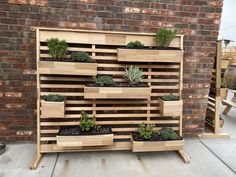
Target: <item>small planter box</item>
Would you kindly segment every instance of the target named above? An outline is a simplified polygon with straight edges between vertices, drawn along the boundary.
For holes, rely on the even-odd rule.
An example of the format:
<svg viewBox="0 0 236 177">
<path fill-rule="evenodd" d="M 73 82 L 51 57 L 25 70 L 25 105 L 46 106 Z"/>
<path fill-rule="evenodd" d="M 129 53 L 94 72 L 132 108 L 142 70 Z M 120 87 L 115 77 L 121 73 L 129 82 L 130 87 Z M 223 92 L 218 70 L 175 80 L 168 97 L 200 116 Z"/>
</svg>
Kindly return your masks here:
<svg viewBox="0 0 236 177">
<path fill-rule="evenodd" d="M 96 76 L 97 74 L 97 63 L 84 63 L 68 62 L 64 62 L 46 61 L 39 61 L 38 64 L 38 72 L 41 74 L 55 74 L 74 75 L 79 75 L 92 76 Z"/>
<path fill-rule="evenodd" d="M 221 100 L 226 100 L 227 98 L 228 92 L 228 88 L 220 88 L 220 96 Z"/>
<path fill-rule="evenodd" d="M 105 134 L 103 135 L 90 135 L 72 136 L 57 136 L 56 138 L 57 142 L 57 146 L 66 148 L 67 147 L 75 147 L 92 146 L 103 146 L 112 145 L 113 143 L 113 134 Z"/>
<path fill-rule="evenodd" d="M 163 50 L 145 49 L 118 49 L 118 61 L 125 62 L 181 62 L 183 58 L 183 51 L 181 50 Z"/>
<path fill-rule="evenodd" d="M 183 150 L 184 142 L 184 140 L 180 140 L 162 141 L 136 141 L 132 140 L 132 152 L 146 152 L 163 151 L 168 151 Z"/>
<path fill-rule="evenodd" d="M 227 69 L 229 65 L 230 60 L 222 59 L 221 62 L 221 69 Z"/>
<path fill-rule="evenodd" d="M 151 96 L 151 88 L 149 87 L 93 87 L 85 86 L 84 89 L 84 98 L 87 99 L 146 99 Z"/>
<path fill-rule="evenodd" d="M 65 112 L 65 101 L 59 102 L 53 102 L 42 100 L 41 101 L 41 118 L 64 118 Z"/>
<path fill-rule="evenodd" d="M 173 117 L 176 116 L 180 116 L 182 114 L 183 106 L 183 102 L 182 100 L 174 101 L 164 101 L 164 100 L 160 98 L 159 100 L 159 104 L 160 112 L 162 116 L 169 116 Z"/>
</svg>

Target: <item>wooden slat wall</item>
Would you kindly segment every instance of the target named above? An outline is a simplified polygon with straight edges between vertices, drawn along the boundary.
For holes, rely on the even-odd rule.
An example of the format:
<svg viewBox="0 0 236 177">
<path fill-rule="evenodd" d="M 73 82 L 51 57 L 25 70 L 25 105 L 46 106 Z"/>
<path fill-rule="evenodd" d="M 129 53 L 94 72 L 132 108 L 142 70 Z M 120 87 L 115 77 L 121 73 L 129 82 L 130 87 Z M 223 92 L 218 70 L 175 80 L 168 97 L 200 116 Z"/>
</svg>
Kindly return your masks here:
<svg viewBox="0 0 236 177">
<path fill-rule="evenodd" d="M 211 83 L 210 92 L 208 100 L 208 105 L 205 124 L 212 132 L 216 134 L 219 133 L 219 129 L 220 111 L 220 102 L 221 104 L 220 96 L 221 78 L 221 58 L 222 54 L 221 49 L 222 45 L 221 41 L 218 41 L 217 44 L 217 48 L 214 66 L 212 70 L 212 74 Z"/>
<path fill-rule="evenodd" d="M 79 122 L 80 112 L 83 110 L 96 116 L 98 124 L 111 126 L 114 133 L 115 143 L 109 147 L 104 147 L 104 150 L 116 150 L 131 149 L 130 132 L 136 130 L 139 123 L 143 122 L 156 124 L 158 130 L 164 126 L 168 126 L 172 127 L 182 135 L 182 115 L 179 117 L 161 117 L 159 111 L 158 97 L 167 94 L 172 93 L 181 97 L 183 63 L 177 63 L 117 63 L 117 48 L 125 46 L 128 42 L 138 40 L 151 47 L 156 45 L 153 40 L 154 34 L 114 32 L 87 31 L 79 30 L 71 30 L 49 29 L 41 28 L 37 30 L 38 38 L 38 52 L 37 56 L 38 61 L 44 61 L 50 59 L 46 40 L 52 37 L 66 40 L 69 45 L 69 53 L 77 51 L 83 51 L 88 52 L 91 56 L 98 64 L 98 75 L 109 75 L 113 76 L 116 82 L 121 82 L 125 80 L 120 75 L 124 73 L 124 67 L 131 65 L 139 66 L 143 71 L 145 75 L 144 81 L 150 85 L 152 90 L 151 97 L 146 100 L 100 100 L 85 100 L 83 90 L 84 85 L 92 82 L 94 77 L 85 76 L 61 75 L 38 75 L 38 88 L 39 100 L 43 95 L 50 94 L 57 94 L 66 96 L 66 108 L 65 118 L 40 118 L 40 113 L 38 112 L 39 119 L 38 128 L 38 135 L 40 146 L 40 152 L 58 152 L 62 150 L 56 146 L 55 138 L 60 126 L 71 125 L 77 125 Z M 182 40 L 183 36 L 177 36 L 175 40 L 171 43 L 171 46 L 183 48 Z M 83 149 L 77 151 L 88 150 L 88 148 Z"/>
</svg>

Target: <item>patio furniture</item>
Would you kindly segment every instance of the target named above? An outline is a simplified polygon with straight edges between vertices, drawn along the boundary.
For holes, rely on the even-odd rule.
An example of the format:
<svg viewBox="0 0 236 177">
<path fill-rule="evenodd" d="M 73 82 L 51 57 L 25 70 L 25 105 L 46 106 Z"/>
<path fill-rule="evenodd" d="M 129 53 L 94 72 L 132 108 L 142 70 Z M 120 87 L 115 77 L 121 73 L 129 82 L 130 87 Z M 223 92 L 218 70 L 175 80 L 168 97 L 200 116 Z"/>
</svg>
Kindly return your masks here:
<svg viewBox="0 0 236 177">
<path fill-rule="evenodd" d="M 223 99 L 222 104 L 226 106 L 226 107 L 223 112 L 222 114 L 227 115 L 232 108 L 236 108 L 236 91 L 234 91 L 234 95 L 232 99 L 230 100 L 224 100 Z"/>
</svg>

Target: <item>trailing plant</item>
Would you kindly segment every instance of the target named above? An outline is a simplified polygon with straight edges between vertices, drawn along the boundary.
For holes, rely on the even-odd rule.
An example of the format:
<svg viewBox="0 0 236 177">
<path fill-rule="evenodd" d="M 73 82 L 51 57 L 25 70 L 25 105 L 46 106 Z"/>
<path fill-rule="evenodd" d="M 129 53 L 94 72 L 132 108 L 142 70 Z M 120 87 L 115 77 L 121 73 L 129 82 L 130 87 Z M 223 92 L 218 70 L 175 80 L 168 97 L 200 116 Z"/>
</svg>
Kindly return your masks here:
<svg viewBox="0 0 236 177">
<path fill-rule="evenodd" d="M 88 53 L 84 52 L 74 52 L 76 53 L 72 53 L 70 57 L 71 60 L 75 62 L 80 62 L 89 63 L 93 63 L 94 62 L 91 58 Z"/>
<path fill-rule="evenodd" d="M 133 86 L 141 82 L 142 82 L 142 80 L 144 77 L 142 70 L 139 69 L 139 67 L 133 67 L 132 64 L 129 68 L 125 68 L 125 74 L 123 75 L 125 79 L 126 79 L 131 86 Z"/>
<path fill-rule="evenodd" d="M 79 125 L 82 131 L 89 131 L 93 129 L 94 128 L 99 128 L 101 127 L 96 125 L 95 116 L 90 117 L 86 112 L 82 111 L 80 117 L 80 123 Z"/>
<path fill-rule="evenodd" d="M 51 38 L 47 40 L 47 43 L 49 48 L 49 52 L 52 57 L 56 60 L 62 60 L 65 56 L 67 52 L 68 45 L 65 40 L 60 40 L 57 38 Z"/>
<path fill-rule="evenodd" d="M 162 129 L 158 131 L 158 135 L 165 140 L 174 140 L 179 139 L 179 138 L 178 134 L 171 128 L 166 127 L 162 128 Z"/>
<path fill-rule="evenodd" d="M 142 139 L 150 140 L 155 133 L 154 129 L 155 125 L 151 124 L 148 124 L 142 123 L 140 124 L 139 125 L 139 129 L 138 127 L 137 131 L 139 135 L 139 137 L 144 138 Z"/>
<path fill-rule="evenodd" d="M 157 31 L 156 34 L 155 40 L 158 47 L 163 48 L 169 47 L 169 46 L 171 42 L 175 37 L 177 33 L 177 32 L 176 28 L 175 30 L 165 29 L 161 29 Z"/>
<path fill-rule="evenodd" d="M 112 77 L 110 76 L 98 76 L 96 79 L 96 84 L 100 86 L 113 86 L 115 84 Z"/>
<path fill-rule="evenodd" d="M 43 98 L 45 101 L 60 102 L 65 100 L 65 97 L 63 96 L 50 94 L 49 95 L 43 96 Z"/>
<path fill-rule="evenodd" d="M 127 48 L 132 49 L 139 49 L 144 48 L 144 44 L 143 44 L 139 41 L 132 41 L 127 44 Z"/>
<path fill-rule="evenodd" d="M 174 95 L 170 94 L 171 95 L 166 95 L 162 96 L 162 99 L 165 101 L 178 101 L 179 100 L 179 96 Z"/>
<path fill-rule="evenodd" d="M 227 83 L 226 85 L 225 79 L 221 78 L 221 88 L 227 88 Z"/>
</svg>

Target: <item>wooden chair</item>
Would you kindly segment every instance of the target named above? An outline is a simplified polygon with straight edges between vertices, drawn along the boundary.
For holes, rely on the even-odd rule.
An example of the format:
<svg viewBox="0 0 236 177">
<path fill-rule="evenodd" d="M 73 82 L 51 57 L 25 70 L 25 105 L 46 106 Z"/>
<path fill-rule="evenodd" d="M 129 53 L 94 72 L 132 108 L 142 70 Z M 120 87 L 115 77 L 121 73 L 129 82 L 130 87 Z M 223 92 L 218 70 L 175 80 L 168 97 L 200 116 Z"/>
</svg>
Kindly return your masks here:
<svg viewBox="0 0 236 177">
<path fill-rule="evenodd" d="M 234 91 L 234 95 L 232 99 L 230 100 L 222 100 L 222 104 L 226 106 L 226 107 L 223 112 L 222 114 L 227 115 L 231 109 L 232 107 L 236 108 L 236 91 Z"/>
</svg>

